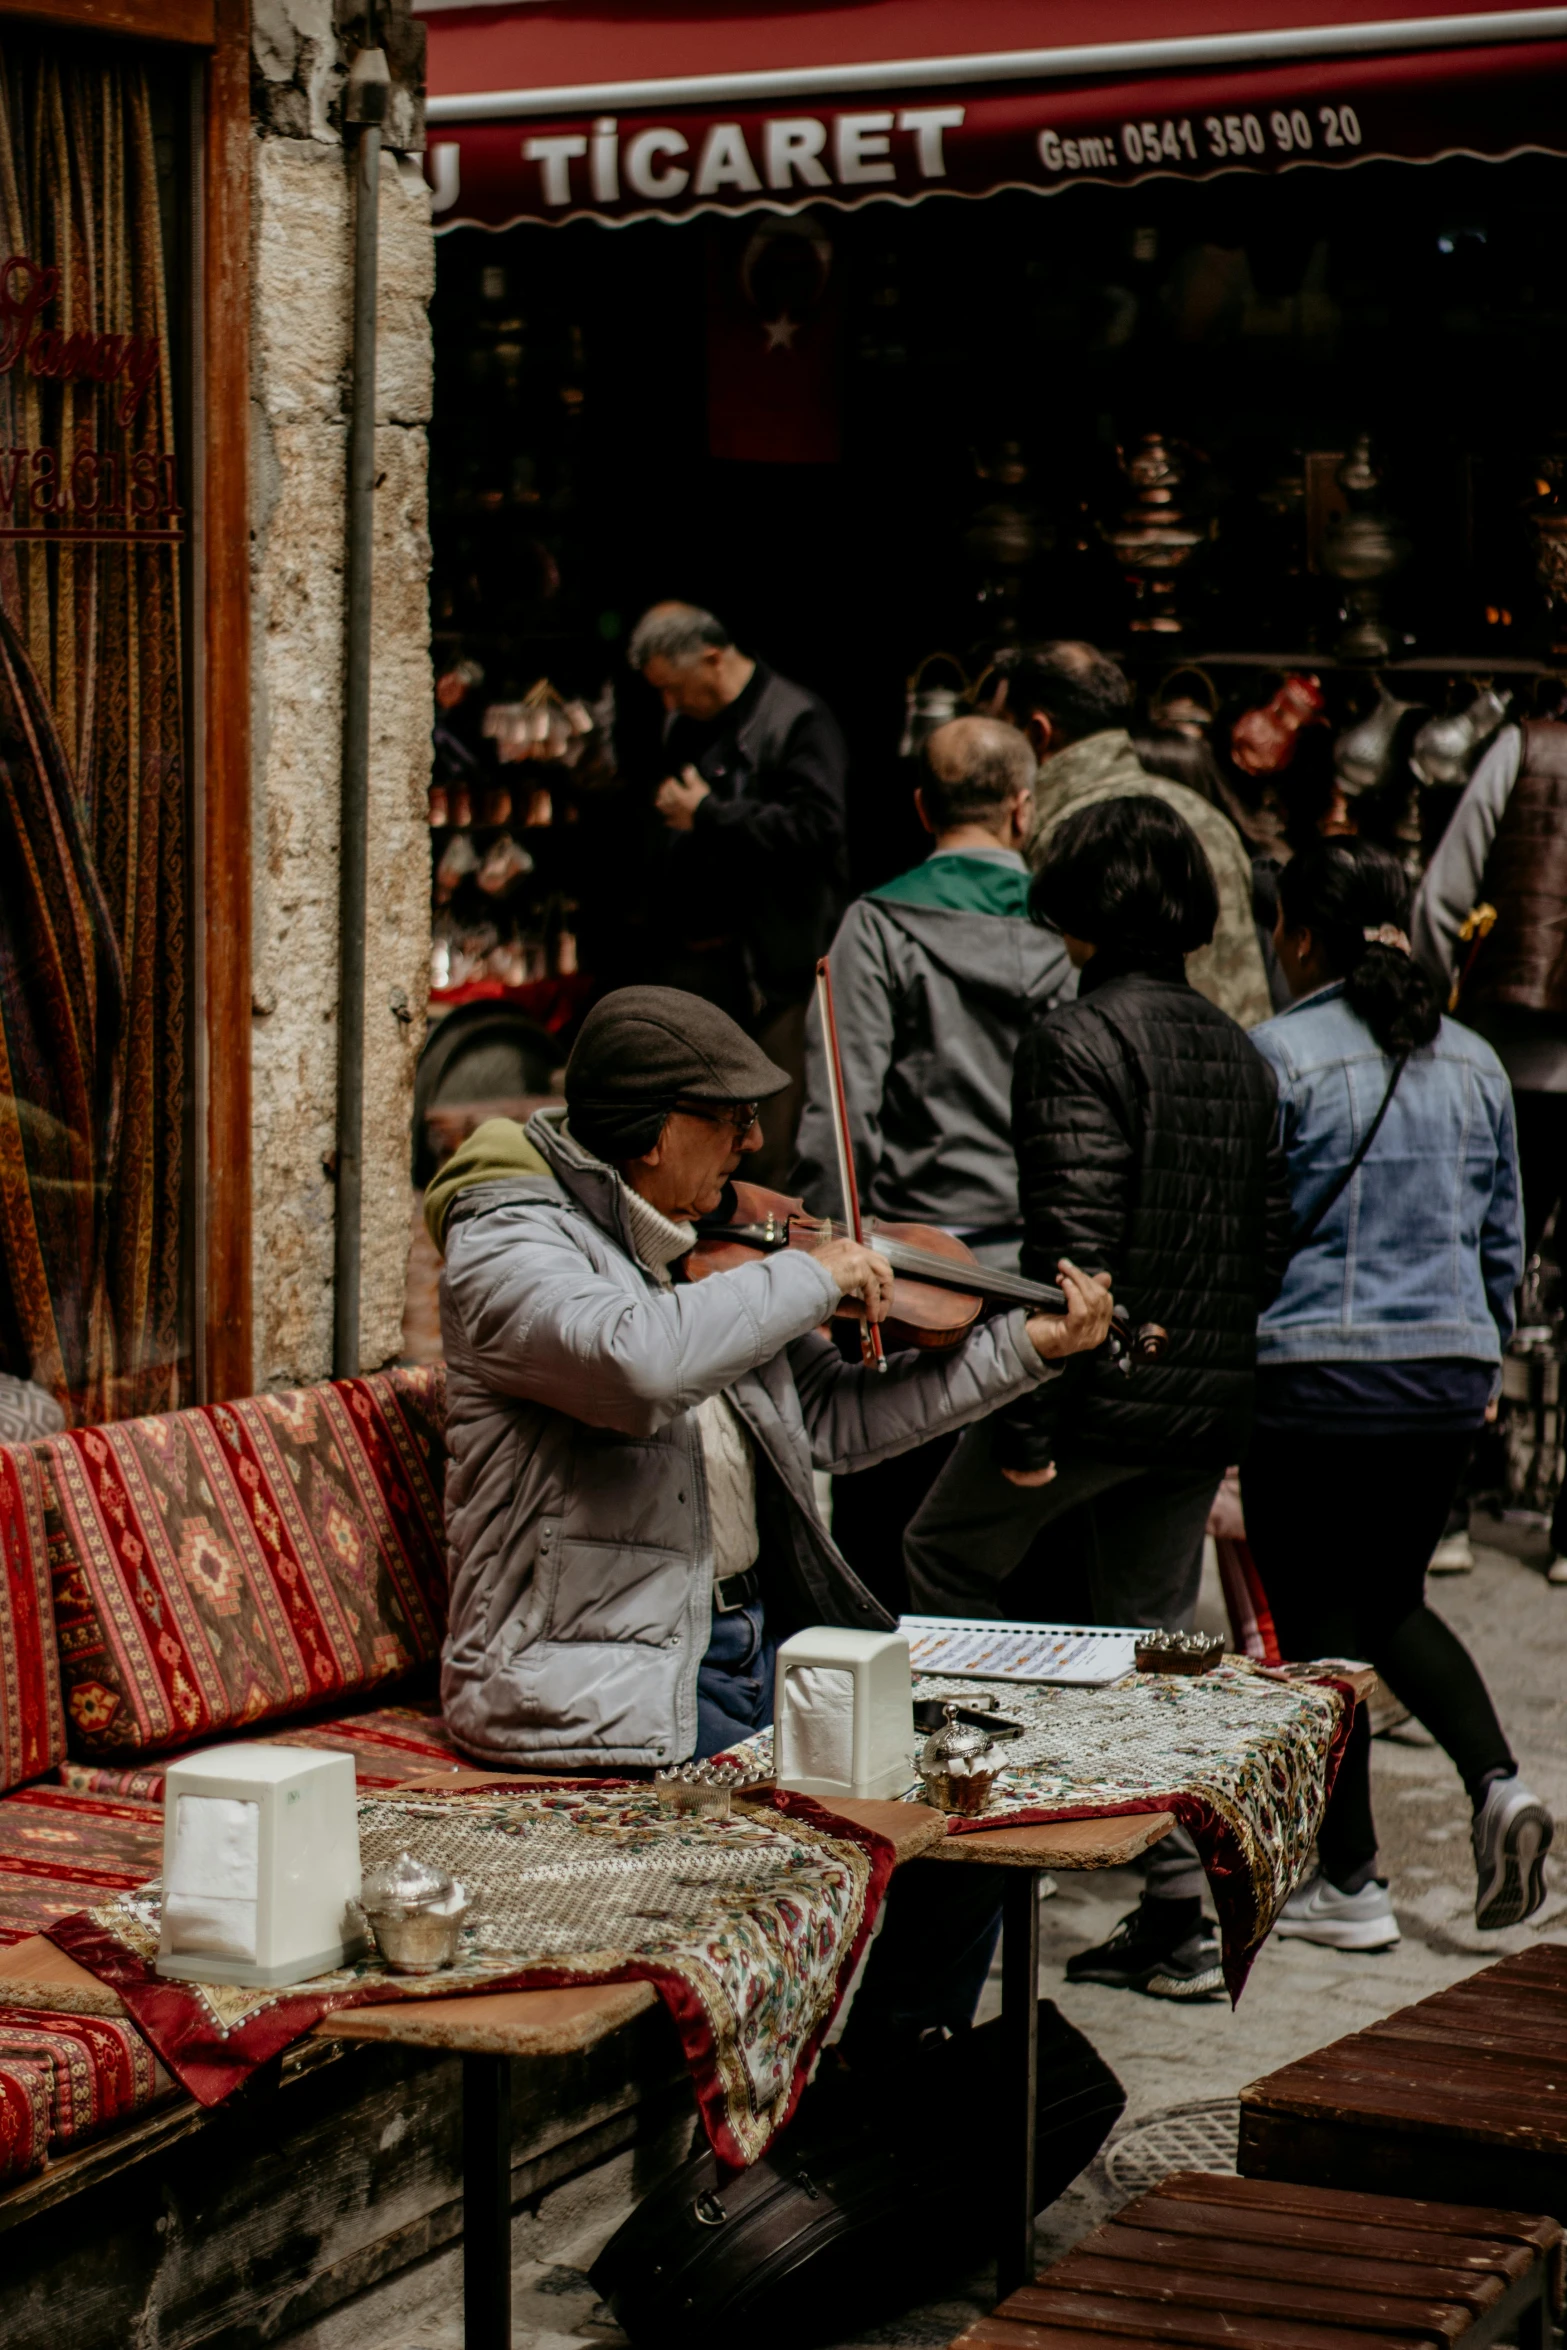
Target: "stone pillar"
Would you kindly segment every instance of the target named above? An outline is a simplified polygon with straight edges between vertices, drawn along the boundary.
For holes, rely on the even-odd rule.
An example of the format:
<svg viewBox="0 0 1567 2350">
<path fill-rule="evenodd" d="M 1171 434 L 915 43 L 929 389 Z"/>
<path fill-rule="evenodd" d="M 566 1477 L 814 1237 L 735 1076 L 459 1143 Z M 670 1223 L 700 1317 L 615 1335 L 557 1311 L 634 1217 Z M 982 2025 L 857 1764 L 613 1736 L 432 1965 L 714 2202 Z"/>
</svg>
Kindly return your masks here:
<svg viewBox="0 0 1567 2350">
<path fill-rule="evenodd" d="M 352 189 L 338 120 L 345 59 L 321 0 L 258 0 L 252 19 L 258 110 L 254 187 L 252 580 L 253 584 L 253 1248 L 256 1388 L 279 1387 L 328 1376 L 331 1356 L 338 938 L 338 856 L 344 630 L 345 481 L 351 328 Z M 435 263 L 428 193 L 415 155 L 386 153 L 381 183 L 364 1188 L 362 1363 L 373 1368 L 398 1354 L 408 1233 L 411 1101 L 429 974 L 429 849 L 425 807 L 431 724 L 426 491 L 432 360 L 428 312 Z M 421 137 L 415 102 L 396 90 L 386 143 Z"/>
</svg>

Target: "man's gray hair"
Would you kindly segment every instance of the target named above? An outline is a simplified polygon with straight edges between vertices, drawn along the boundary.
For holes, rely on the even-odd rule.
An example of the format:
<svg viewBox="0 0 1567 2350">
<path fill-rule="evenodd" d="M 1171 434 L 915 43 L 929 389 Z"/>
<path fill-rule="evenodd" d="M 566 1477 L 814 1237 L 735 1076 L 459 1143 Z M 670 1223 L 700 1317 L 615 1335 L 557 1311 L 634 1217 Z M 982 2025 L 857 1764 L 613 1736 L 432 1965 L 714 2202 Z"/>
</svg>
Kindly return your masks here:
<svg viewBox="0 0 1567 2350">
<path fill-rule="evenodd" d="M 960 823 L 985 820 L 1001 812 L 1018 793 L 1032 789 L 1037 765 L 1026 735 L 1004 721 L 982 715 L 966 715 L 947 721 L 926 740 L 921 788 L 927 812 L 938 828 L 945 831 Z"/>
<path fill-rule="evenodd" d="M 629 641 L 627 658 L 630 666 L 641 672 L 653 659 L 661 659 L 678 668 L 694 663 L 709 649 L 729 649 L 733 641 L 728 631 L 712 612 L 680 602 L 662 602 L 650 608 L 636 624 Z"/>
</svg>

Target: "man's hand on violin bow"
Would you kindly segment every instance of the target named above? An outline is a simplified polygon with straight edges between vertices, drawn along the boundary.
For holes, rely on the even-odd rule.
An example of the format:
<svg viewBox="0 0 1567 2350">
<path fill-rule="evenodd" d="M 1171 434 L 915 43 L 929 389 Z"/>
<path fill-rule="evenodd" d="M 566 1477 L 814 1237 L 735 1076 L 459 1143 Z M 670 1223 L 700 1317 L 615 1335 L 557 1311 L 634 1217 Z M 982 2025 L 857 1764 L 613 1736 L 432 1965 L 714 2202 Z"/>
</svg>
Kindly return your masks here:
<svg viewBox="0 0 1567 2350">
<path fill-rule="evenodd" d="M 1055 1361 L 1102 1346 L 1110 1331 L 1113 1306 L 1109 1273 L 1086 1275 L 1064 1258 L 1058 1265 L 1060 1284 L 1068 1305 L 1065 1315 L 1037 1314 L 1030 1317 L 1025 1327 L 1038 1355 L 1046 1361 Z"/>
<path fill-rule="evenodd" d="M 835 1238 L 813 1251 L 817 1260 L 837 1282 L 842 1296 L 858 1298 L 864 1304 L 869 1321 L 876 1323 L 884 1320 L 890 1308 L 894 1277 L 892 1267 L 885 1257 L 849 1238 Z"/>
</svg>

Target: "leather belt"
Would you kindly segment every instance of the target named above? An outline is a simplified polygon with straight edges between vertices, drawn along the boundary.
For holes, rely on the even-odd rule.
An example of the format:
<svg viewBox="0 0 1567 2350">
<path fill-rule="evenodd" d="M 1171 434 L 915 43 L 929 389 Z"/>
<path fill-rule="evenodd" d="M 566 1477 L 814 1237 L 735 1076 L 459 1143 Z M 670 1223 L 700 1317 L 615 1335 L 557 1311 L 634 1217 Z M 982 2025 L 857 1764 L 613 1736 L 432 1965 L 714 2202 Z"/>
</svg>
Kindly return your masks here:
<svg viewBox="0 0 1567 2350">
<path fill-rule="evenodd" d="M 726 1614 L 759 1602 L 762 1595 L 759 1573 L 752 1567 L 715 1582 L 713 1588 L 713 1613 Z"/>
</svg>

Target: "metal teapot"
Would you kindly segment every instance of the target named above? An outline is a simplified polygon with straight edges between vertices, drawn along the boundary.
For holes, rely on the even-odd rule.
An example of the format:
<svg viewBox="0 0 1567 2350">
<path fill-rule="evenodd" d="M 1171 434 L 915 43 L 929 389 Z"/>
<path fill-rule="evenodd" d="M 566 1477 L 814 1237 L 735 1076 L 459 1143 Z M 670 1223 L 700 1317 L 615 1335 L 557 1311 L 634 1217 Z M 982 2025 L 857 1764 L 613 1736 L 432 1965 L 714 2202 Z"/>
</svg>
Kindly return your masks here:
<svg viewBox="0 0 1567 2350">
<path fill-rule="evenodd" d="M 1410 763 L 1422 782 L 1431 786 L 1461 786 L 1467 782 L 1482 751 L 1507 716 L 1511 696 L 1486 685 L 1464 711 L 1436 715 L 1418 731 L 1411 746 Z"/>
<path fill-rule="evenodd" d="M 477 1907 L 477 1900 L 448 1874 L 405 1851 L 364 1879 L 359 1903 L 387 1966 L 394 1972 L 418 1975 L 431 1974 L 456 1962 L 460 1931 Z"/>
<path fill-rule="evenodd" d="M 1119 451 L 1122 473 L 1135 494 L 1116 524 L 1104 526 L 1103 536 L 1116 555 L 1135 599 L 1130 624 L 1133 631 L 1180 636 L 1188 620 L 1178 605 L 1178 576 L 1211 533 L 1180 501 L 1186 470 L 1181 458 L 1160 432 L 1149 432 L 1130 450 Z"/>
<path fill-rule="evenodd" d="M 1335 746 L 1334 766 L 1336 779 L 1344 792 L 1352 797 L 1374 789 L 1386 779 L 1391 765 L 1395 740 L 1400 722 L 1419 705 L 1394 698 L 1381 678 L 1377 679 L 1378 699 L 1373 709 L 1340 735 Z"/>
<path fill-rule="evenodd" d="M 956 1701 L 943 1703 L 944 1726 L 926 1739 L 915 1761 L 923 1787 L 924 1800 L 937 1809 L 970 1817 L 986 1810 L 999 1768 L 994 1741 L 983 1728 L 961 1722 Z"/>
<path fill-rule="evenodd" d="M 1154 724 L 1195 741 L 1207 741 L 1219 707 L 1219 695 L 1212 681 L 1204 671 L 1194 666 L 1184 666 L 1165 675 L 1149 707 L 1149 715 Z"/>
<path fill-rule="evenodd" d="M 1333 518 L 1324 537 L 1320 560 L 1323 570 L 1346 586 L 1347 622 L 1334 650 L 1346 662 L 1379 662 L 1389 658 L 1394 644 L 1382 613 L 1383 583 L 1406 562 L 1411 546 L 1399 523 L 1374 503 L 1382 478 L 1372 459 L 1369 435 L 1361 434 L 1335 476 L 1349 501 L 1349 510 Z"/>
<path fill-rule="evenodd" d="M 925 656 L 907 682 L 904 725 L 898 749 L 899 758 L 915 757 L 933 731 L 957 715 L 968 692 L 968 680 L 962 666 L 954 657 L 938 651 Z M 925 684 L 926 671 L 936 663 L 943 663 L 956 672 L 959 684 Z"/>
</svg>

